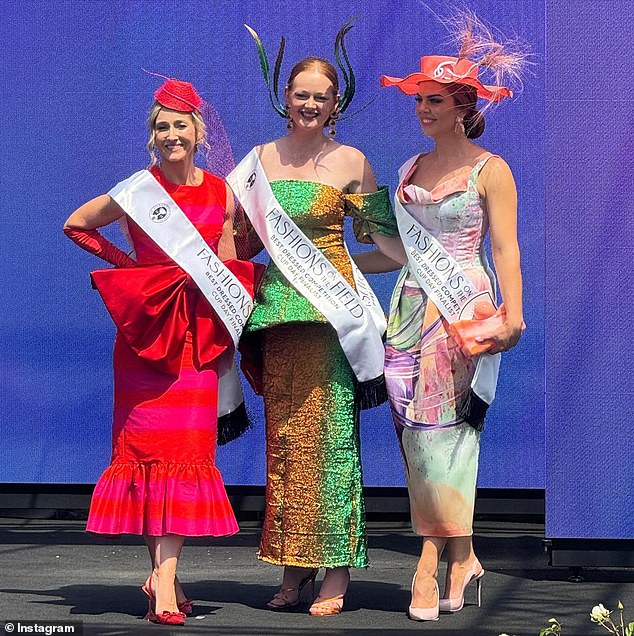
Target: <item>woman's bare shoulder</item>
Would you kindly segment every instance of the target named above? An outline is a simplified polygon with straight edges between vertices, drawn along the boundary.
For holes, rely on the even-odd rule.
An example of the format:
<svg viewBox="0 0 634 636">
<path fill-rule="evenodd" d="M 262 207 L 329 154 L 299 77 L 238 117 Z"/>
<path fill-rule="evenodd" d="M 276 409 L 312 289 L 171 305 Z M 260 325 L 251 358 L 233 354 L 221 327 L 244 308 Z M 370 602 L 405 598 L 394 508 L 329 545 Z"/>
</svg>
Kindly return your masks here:
<svg viewBox="0 0 634 636">
<path fill-rule="evenodd" d="M 276 150 L 280 139 L 275 139 L 268 142 L 263 143 L 255 146 L 255 149 L 259 156 L 262 156 L 262 154 L 268 154 L 268 153 Z"/>
<path fill-rule="evenodd" d="M 511 169 L 508 163 L 501 157 L 497 155 L 489 157 L 482 169 L 481 174 L 483 179 L 492 178 L 504 178 L 512 175 Z"/>
<path fill-rule="evenodd" d="M 339 156 L 348 160 L 362 165 L 366 160 L 366 158 L 363 152 L 357 148 L 352 146 L 341 144 L 337 144 L 337 148 L 335 150 Z"/>
<path fill-rule="evenodd" d="M 341 173 L 349 176 L 351 181 L 359 177 L 367 170 L 368 162 L 366 157 L 362 151 L 352 146 L 340 144 L 333 150 L 331 155 L 338 169 Z"/>
</svg>

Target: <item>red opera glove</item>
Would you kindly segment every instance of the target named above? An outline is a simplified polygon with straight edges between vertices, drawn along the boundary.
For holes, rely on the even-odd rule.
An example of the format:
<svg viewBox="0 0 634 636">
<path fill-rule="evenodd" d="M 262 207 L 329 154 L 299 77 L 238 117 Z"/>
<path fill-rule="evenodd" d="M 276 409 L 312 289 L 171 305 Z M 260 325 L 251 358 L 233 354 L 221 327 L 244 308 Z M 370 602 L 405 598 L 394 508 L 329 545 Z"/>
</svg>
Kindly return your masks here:
<svg viewBox="0 0 634 636">
<path fill-rule="evenodd" d="M 464 355 L 471 357 L 485 352 L 491 349 L 496 343 L 492 338 L 494 333 L 503 325 L 506 319 L 506 311 L 503 305 L 496 309 L 490 302 L 479 302 L 475 304 L 473 320 L 459 320 L 449 325 L 449 331 L 461 349 Z M 479 343 L 476 338 L 485 339 Z"/>
<path fill-rule="evenodd" d="M 65 227 L 64 232 L 66 236 L 83 249 L 96 256 L 117 267 L 133 267 L 137 265 L 136 261 L 104 237 L 96 230 L 87 230 Z"/>
</svg>

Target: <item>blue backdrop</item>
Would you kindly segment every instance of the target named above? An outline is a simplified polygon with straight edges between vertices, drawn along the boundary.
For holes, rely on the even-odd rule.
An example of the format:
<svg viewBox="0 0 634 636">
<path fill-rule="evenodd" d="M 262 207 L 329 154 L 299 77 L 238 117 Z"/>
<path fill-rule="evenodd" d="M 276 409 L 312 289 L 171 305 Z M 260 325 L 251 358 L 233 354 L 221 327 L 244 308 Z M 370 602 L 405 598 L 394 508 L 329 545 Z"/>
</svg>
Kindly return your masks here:
<svg viewBox="0 0 634 636">
<path fill-rule="evenodd" d="M 4 138 L 0 146 L 2 262 L 0 353 L 3 442 L 0 482 L 94 482 L 109 460 L 112 395 L 111 358 L 114 329 L 98 295 L 89 288 L 88 272 L 103 265 L 68 241 L 60 231 L 64 220 L 75 208 L 147 164 L 145 120 L 158 80 L 143 73 L 141 67 L 193 82 L 222 114 L 238 160 L 254 145 L 283 134 L 284 123 L 269 106 L 253 43 L 242 24 L 254 26 L 273 54 L 281 34 L 287 35 L 286 75 L 294 61 L 310 53 L 331 57 L 335 32 L 351 15 L 362 15 L 347 41 L 358 79 L 358 93 L 352 110 L 379 95 L 369 108 L 338 126 L 338 139 L 363 149 L 381 182 L 395 188 L 397 167 L 414 153 L 429 147 L 414 116 L 414 103 L 395 89 L 378 90 L 380 73 L 402 76 L 417 69 L 422 53 L 456 53 L 445 46 L 446 32 L 421 3 L 362 2 L 216 2 L 185 0 L 63 2 L 35 1 L 4 4 L 0 32 L 3 44 L 1 108 Z M 544 2 L 533 0 L 482 0 L 471 3 L 481 17 L 510 34 L 518 33 L 533 46 L 535 66 L 521 97 L 490 112 L 482 145 L 506 158 L 515 173 L 520 197 L 520 240 L 523 257 L 527 331 L 519 348 L 504 357 L 499 392 L 484 434 L 479 486 L 544 488 L 544 141 Z M 387 406 L 362 415 L 362 443 L 366 485 L 404 485 L 402 465 Z M 219 450 L 219 464 L 227 484 L 264 484 L 264 445 L 261 403 L 250 394 L 248 402 L 257 424 L 244 438 Z M 374 276 L 371 281 L 386 306 L 395 276 Z M 438 13 L 447 13 L 441 2 L 428 2 Z"/>
<path fill-rule="evenodd" d="M 613 0 L 608 3 L 578 2 L 572 14 L 566 4 L 551 0 L 547 4 L 547 130 L 546 238 L 546 393 L 547 537 L 634 538 L 634 495 L 632 430 L 634 395 L 632 324 L 634 287 L 634 207 L 632 193 L 634 133 L 634 79 L 631 72 L 632 37 L 631 29 L 634 7 L 628 0 Z"/>
</svg>

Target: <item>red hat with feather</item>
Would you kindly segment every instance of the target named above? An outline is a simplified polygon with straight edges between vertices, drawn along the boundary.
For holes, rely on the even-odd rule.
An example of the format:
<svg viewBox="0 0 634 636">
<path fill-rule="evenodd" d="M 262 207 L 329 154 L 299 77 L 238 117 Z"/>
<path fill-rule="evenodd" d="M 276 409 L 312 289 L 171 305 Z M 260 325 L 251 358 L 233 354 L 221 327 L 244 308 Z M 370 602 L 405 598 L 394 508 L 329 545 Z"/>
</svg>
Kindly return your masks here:
<svg viewBox="0 0 634 636">
<path fill-rule="evenodd" d="M 182 112 L 190 112 L 201 109 L 202 99 L 198 94 L 192 83 L 169 78 L 154 92 L 154 97 L 158 103 L 167 108 Z"/>
<path fill-rule="evenodd" d="M 421 57 L 420 71 L 401 78 L 384 75 L 381 78 L 381 86 L 395 86 L 408 95 L 416 94 L 421 83 L 431 81 L 447 84 L 459 84 L 471 86 L 477 90 L 477 96 L 490 102 L 498 102 L 513 96 L 513 91 L 504 84 L 510 81 L 521 85 L 521 77 L 528 62 L 529 53 L 519 40 L 510 40 L 500 43 L 489 28 L 472 11 L 458 11 L 452 18 L 446 19 L 439 18 L 449 31 L 451 39 L 458 45 L 459 52 L 457 57 L 430 55 Z M 490 71 L 494 77 L 495 83 L 484 84 L 479 78 L 479 73 L 486 70 Z"/>
<path fill-rule="evenodd" d="M 476 88 L 478 97 L 494 102 L 498 102 L 513 95 L 512 91 L 507 87 L 483 84 L 478 78 L 479 65 L 468 59 L 435 55 L 421 57 L 421 70 L 402 78 L 398 78 L 384 75 L 380 78 L 382 87 L 391 86 L 396 86 L 407 95 L 413 95 L 418 92 L 420 83 L 427 81 L 433 81 L 445 84 L 464 84 Z"/>
</svg>

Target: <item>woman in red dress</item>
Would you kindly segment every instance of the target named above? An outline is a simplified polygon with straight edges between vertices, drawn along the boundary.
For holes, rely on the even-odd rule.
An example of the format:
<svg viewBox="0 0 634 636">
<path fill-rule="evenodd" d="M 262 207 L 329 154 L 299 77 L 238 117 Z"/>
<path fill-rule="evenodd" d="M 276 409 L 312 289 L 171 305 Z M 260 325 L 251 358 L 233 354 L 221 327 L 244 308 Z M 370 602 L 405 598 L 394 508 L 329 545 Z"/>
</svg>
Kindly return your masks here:
<svg viewBox="0 0 634 636">
<path fill-rule="evenodd" d="M 143 534 L 152 559 L 152 572 L 142 588 L 150 600 L 149 621 L 181 625 L 192 608 L 176 577 L 177 562 L 186 536 L 219 536 L 237 533 L 238 527 L 219 472 L 214 463 L 217 434 L 219 357 L 232 357 L 234 341 L 195 283 L 124 211 L 110 195 L 100 195 L 78 208 L 67 220 L 63 231 L 78 245 L 121 269 L 95 272 L 93 278 L 118 328 L 114 350 L 114 409 L 112 462 L 96 484 L 86 530 L 106 535 Z M 198 146 L 206 144 L 204 121 L 199 110 L 202 101 L 191 84 L 169 79 L 157 90 L 149 118 L 151 174 L 184 213 L 207 244 L 253 296 L 253 264 L 236 260 L 232 225 L 233 197 L 223 180 L 193 165 Z M 135 260 L 105 239 L 96 229 L 118 220 L 122 222 L 134 248 Z"/>
</svg>

